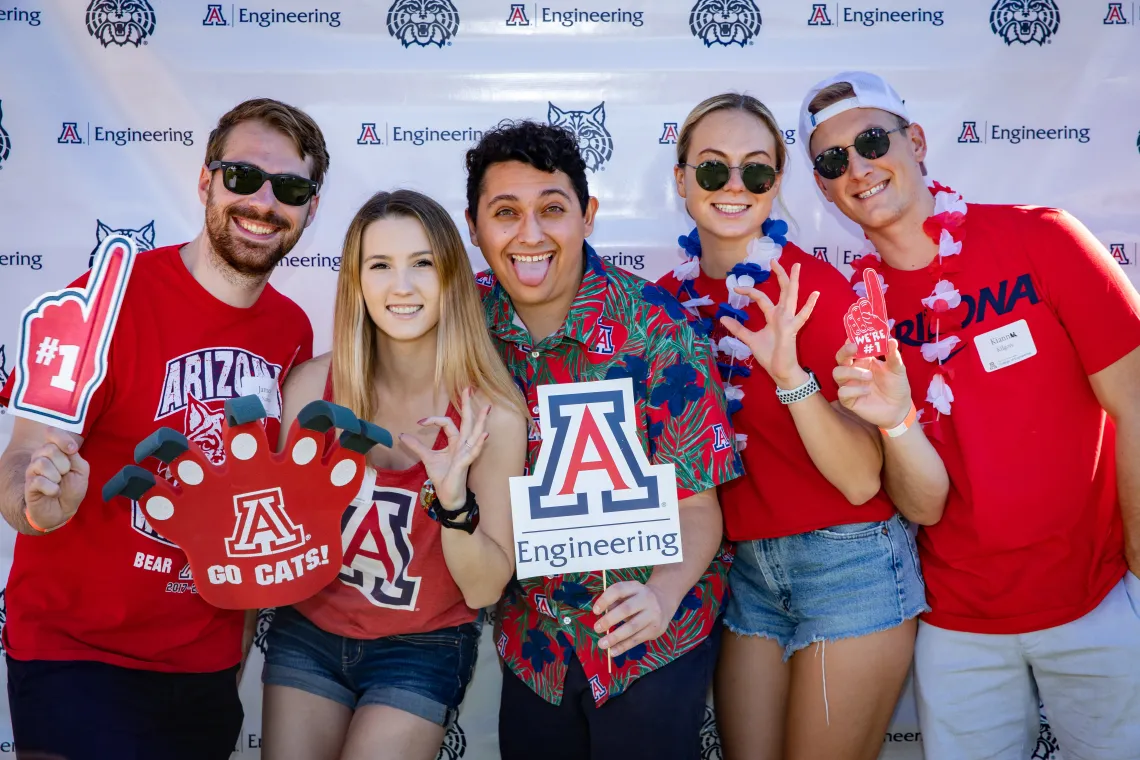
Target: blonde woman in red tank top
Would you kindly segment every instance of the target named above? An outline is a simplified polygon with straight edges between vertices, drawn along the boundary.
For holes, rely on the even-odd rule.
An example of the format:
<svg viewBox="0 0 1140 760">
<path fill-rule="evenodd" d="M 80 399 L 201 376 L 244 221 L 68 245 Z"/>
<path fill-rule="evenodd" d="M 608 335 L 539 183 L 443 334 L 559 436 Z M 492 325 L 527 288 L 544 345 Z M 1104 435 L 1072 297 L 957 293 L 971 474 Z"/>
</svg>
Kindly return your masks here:
<svg viewBox="0 0 1140 760">
<path fill-rule="evenodd" d="M 283 430 L 287 430 L 300 409 L 315 398 L 327 398 L 393 432 L 394 448 L 374 448 L 363 487 L 342 518 L 343 563 L 338 579 L 306 602 L 277 610 L 267 641 L 264 681 L 263 753 L 267 760 L 356 760 L 388 758 L 433 760 L 449 722 L 453 720 L 473 671 L 483 608 L 496 602 L 514 572 L 508 478 L 523 473 L 528 416 L 521 395 L 490 345 L 470 264 L 458 231 L 445 209 L 423 194 L 400 190 L 375 194 L 357 213 L 346 234 L 337 288 L 332 351 L 296 368 L 284 386 Z"/>
</svg>

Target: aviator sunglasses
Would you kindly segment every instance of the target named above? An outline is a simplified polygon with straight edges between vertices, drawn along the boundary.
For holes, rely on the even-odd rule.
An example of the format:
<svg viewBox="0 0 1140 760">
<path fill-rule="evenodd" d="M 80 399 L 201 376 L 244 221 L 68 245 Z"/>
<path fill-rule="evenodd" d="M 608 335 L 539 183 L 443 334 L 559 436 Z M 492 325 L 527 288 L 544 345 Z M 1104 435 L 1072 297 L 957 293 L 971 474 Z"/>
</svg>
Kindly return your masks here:
<svg viewBox="0 0 1140 760">
<path fill-rule="evenodd" d="M 294 206 L 305 205 L 317 191 L 320 185 L 312 180 L 292 174 L 269 174 L 255 166 L 239 162 L 213 161 L 206 166 L 209 171 L 222 169 L 223 184 L 231 192 L 241 195 L 250 195 L 258 191 L 268 179 L 271 184 L 274 195 L 282 204 Z"/>
<path fill-rule="evenodd" d="M 694 168 L 696 181 L 705 191 L 715 191 L 721 189 L 728 183 L 733 169 L 739 169 L 741 173 L 741 180 L 748 191 L 755 194 L 763 194 L 769 192 L 774 185 L 777 173 L 775 168 L 767 164 L 751 163 L 738 167 L 731 167 L 720 161 L 705 161 L 698 165 L 680 163 L 679 166 Z"/>
<path fill-rule="evenodd" d="M 879 127 L 871 127 L 855 137 L 853 144 L 845 147 L 831 147 L 816 156 L 813 163 L 816 170 L 823 178 L 831 180 L 837 179 L 845 173 L 849 164 L 848 148 L 854 147 L 860 156 L 869 160 L 881 158 L 888 153 L 890 146 L 890 134 L 906 130 L 910 125 L 889 131 Z"/>
</svg>

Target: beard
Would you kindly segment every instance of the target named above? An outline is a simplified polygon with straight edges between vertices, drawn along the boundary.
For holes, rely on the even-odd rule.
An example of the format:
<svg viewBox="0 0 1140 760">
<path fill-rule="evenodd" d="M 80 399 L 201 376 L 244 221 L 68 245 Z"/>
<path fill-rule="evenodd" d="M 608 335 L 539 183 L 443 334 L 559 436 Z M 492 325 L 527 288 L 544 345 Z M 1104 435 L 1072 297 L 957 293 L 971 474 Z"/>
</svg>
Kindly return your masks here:
<svg viewBox="0 0 1140 760">
<path fill-rule="evenodd" d="M 304 229 L 304 224 L 297 226 L 286 218 L 271 212 L 260 212 L 241 204 L 223 206 L 215 202 L 213 188 L 211 188 L 207 199 L 206 218 L 206 231 L 212 249 L 221 260 L 237 274 L 254 277 L 263 277 L 269 275 L 284 256 L 288 254 L 297 243 Z M 234 216 L 274 226 L 279 230 L 276 240 L 263 245 L 253 244 L 236 236 L 228 223 Z"/>
</svg>

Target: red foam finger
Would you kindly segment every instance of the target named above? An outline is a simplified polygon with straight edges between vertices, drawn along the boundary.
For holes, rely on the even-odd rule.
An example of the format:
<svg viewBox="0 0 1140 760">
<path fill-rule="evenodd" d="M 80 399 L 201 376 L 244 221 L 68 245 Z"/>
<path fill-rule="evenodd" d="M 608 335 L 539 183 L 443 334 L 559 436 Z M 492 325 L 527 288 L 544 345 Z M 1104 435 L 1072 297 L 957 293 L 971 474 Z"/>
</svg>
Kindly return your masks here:
<svg viewBox="0 0 1140 760">
<path fill-rule="evenodd" d="M 876 317 L 880 319 L 885 323 L 887 319 L 887 314 L 884 296 L 878 274 L 872 268 L 866 268 L 863 273 L 863 277 L 867 290 L 867 297 L 870 304 L 872 314 Z"/>
<path fill-rule="evenodd" d="M 14 414 L 73 432 L 81 432 L 91 397 L 106 377 L 109 349 L 137 252 L 134 242 L 122 236 L 108 236 L 98 249 L 86 287 L 67 288 L 42 295 L 24 310 L 21 320 L 21 338 L 17 362 L 17 383 L 10 407 Z"/>
</svg>

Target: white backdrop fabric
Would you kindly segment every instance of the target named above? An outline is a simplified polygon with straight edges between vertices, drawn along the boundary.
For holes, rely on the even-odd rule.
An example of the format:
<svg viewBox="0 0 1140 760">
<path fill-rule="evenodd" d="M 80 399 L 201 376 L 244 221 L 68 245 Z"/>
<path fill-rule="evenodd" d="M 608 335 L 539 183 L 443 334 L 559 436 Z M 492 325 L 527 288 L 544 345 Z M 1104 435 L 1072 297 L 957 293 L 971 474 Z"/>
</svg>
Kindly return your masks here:
<svg viewBox="0 0 1140 760">
<path fill-rule="evenodd" d="M 1136 282 L 1140 239 L 1140 75 L 1135 52 L 1140 44 L 1140 3 L 1091 0 L 858 0 L 818 3 L 805 0 L 559 0 L 518 3 L 477 0 L 249 0 L 250 5 L 176 0 L 0 0 L 0 374 L 12 369 L 19 311 L 39 293 L 63 286 L 87 268 L 88 255 L 108 229 L 130 234 L 145 248 L 184 242 L 199 232 L 204 216 L 194 188 L 209 131 L 220 114 L 247 97 L 272 96 L 306 109 L 324 129 L 332 160 L 318 216 L 271 282 L 303 306 L 314 324 L 317 353 L 329 349 L 334 286 L 344 230 L 359 205 L 377 190 L 406 187 L 424 191 L 443 203 L 464 231 L 464 151 L 485 129 L 508 117 L 578 123 L 601 210 L 591 241 L 603 256 L 652 280 L 678 263 L 676 237 L 692 228 L 671 182 L 676 130 L 693 104 L 726 89 L 751 93 L 773 107 L 792 153 L 783 191 L 794 242 L 844 270 L 862 236 L 822 201 L 795 129 L 800 99 L 810 84 L 841 69 L 862 68 L 890 79 L 930 138 L 929 174 L 974 201 L 1062 206 L 1083 220 Z M 497 759 L 498 664 L 485 635 L 475 677 L 458 720 L 440 753 L 445 760 Z M 247 717 L 234 757 L 259 758 L 261 652 L 254 651 L 242 688 Z M 884 744 L 883 758 L 921 758 L 922 746 L 909 686 Z M 0 754 L 13 752 L 4 691 L 0 698 Z M 10 567 L 14 533 L 0 530 L 0 579 Z M 704 740 L 706 759 L 721 757 L 710 713 Z M 1034 758 L 1060 757 L 1046 727 Z M 7 444 L 11 416 L 0 418 L 0 446 Z M 473 247 L 472 266 L 485 264 Z"/>
</svg>

